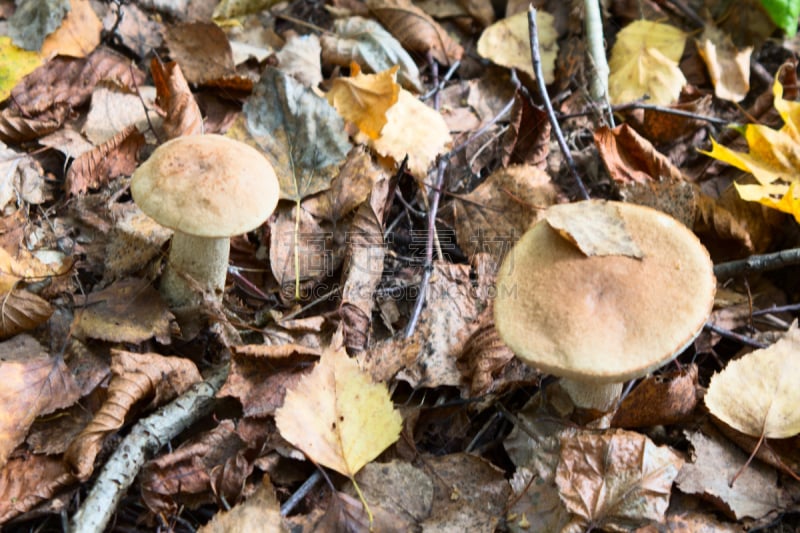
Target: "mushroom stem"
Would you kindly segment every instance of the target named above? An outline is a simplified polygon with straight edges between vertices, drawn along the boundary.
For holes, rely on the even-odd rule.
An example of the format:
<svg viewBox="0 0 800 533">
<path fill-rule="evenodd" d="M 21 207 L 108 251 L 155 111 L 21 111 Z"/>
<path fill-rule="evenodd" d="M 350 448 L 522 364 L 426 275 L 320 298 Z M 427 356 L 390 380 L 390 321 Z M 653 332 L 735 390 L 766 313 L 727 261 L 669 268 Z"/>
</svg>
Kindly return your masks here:
<svg viewBox="0 0 800 533">
<path fill-rule="evenodd" d="M 594 383 L 564 378 L 561 378 L 559 382 L 560 386 L 570 397 L 575 406 L 582 409 L 590 409 L 605 413 L 612 409 L 620 397 L 623 389 L 623 383 Z"/>
<path fill-rule="evenodd" d="M 223 292 L 227 272 L 230 242 L 229 237 L 213 238 L 193 236 L 179 231 L 175 231 L 172 241 L 167 265 L 160 284 L 160 291 L 170 307 L 179 307 L 199 304 L 203 297 L 198 292 L 198 287 L 213 293 L 218 297 Z"/>
</svg>

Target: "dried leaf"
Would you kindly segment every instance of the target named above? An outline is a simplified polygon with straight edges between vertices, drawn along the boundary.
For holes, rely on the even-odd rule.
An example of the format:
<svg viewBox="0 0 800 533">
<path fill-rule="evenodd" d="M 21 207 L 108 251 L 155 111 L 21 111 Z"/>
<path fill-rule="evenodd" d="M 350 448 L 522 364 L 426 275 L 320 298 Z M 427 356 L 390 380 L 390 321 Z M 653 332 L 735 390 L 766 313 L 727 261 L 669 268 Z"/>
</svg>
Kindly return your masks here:
<svg viewBox="0 0 800 533">
<path fill-rule="evenodd" d="M 503 138 L 503 165 L 530 165 L 545 170 L 547 165 L 547 157 L 549 153 L 551 126 L 545 111 L 532 105 L 529 99 L 517 92 L 514 97 L 514 105 L 510 113 L 509 128 Z"/>
<path fill-rule="evenodd" d="M 362 74 L 357 64 L 353 64 L 351 68 L 351 76 L 347 78 L 338 78 L 334 80 L 331 89 L 326 95 L 329 103 L 335 107 L 342 117 L 356 125 L 360 131 L 372 139 L 377 139 L 382 129 L 387 122 L 386 112 L 397 102 L 400 86 L 394 81 L 398 66 L 377 74 Z"/>
<path fill-rule="evenodd" d="M 643 20 L 633 22 L 618 32 L 616 41 L 611 51 L 609 85 L 609 98 L 613 104 L 621 104 L 637 100 L 647 95 L 650 103 L 658 105 L 667 105 L 677 100 L 682 87 L 686 84 L 686 80 L 678 66 L 684 48 L 686 35 L 680 30 L 669 25 Z"/>
<path fill-rule="evenodd" d="M 0 299 L 2 306 L 0 313 L 0 339 L 6 339 L 25 331 L 30 331 L 48 320 L 53 313 L 53 309 L 47 301 L 35 294 L 21 288 L 14 287 L 10 292 L 0 294 Z"/>
<path fill-rule="evenodd" d="M 202 380 L 197 368 L 190 360 L 177 357 L 167 357 L 153 353 L 140 354 L 121 350 L 112 350 L 112 377 L 108 387 L 107 398 L 100 410 L 96 413 L 92 421 L 70 445 L 63 457 L 71 466 L 76 476 L 82 480 L 88 479 L 94 468 L 94 461 L 102 446 L 106 436 L 118 430 L 123 426 L 131 408 L 144 400 L 149 400 L 150 406 L 154 407 L 170 400 L 185 392 L 191 385 Z"/>
<path fill-rule="evenodd" d="M 347 67 L 355 61 L 365 72 L 382 72 L 399 65 L 398 80 L 405 88 L 419 92 L 423 92 L 423 86 L 419 78 L 419 72 L 415 62 L 396 39 L 375 21 L 359 17 L 351 17 L 334 20 L 334 35 L 323 34 L 320 39 L 322 50 L 322 57 L 325 62 Z"/>
<path fill-rule="evenodd" d="M 84 124 L 81 130 L 93 145 L 98 145 L 107 141 L 119 132 L 124 130 L 131 125 L 135 125 L 139 131 L 145 132 L 152 126 L 159 129 L 162 127 L 162 121 L 155 104 L 156 94 L 155 88 L 151 86 L 145 86 L 139 87 L 136 95 L 125 88 L 110 82 L 101 82 L 96 88 L 92 95 L 90 108 Z M 78 157 L 82 153 L 77 153 L 71 157 Z"/>
<path fill-rule="evenodd" d="M 32 52 L 19 48 L 12 43 L 11 37 L 5 36 L 0 36 L 0 53 L 4 58 L 2 64 L 0 64 L 0 102 L 4 101 L 10 95 L 12 90 L 18 82 L 40 65 L 42 62 L 41 56 L 36 52 Z"/>
<path fill-rule="evenodd" d="M 294 293 L 296 280 L 301 283 L 318 281 L 333 274 L 338 265 L 332 256 L 331 234 L 324 231 L 313 217 L 301 207 L 298 216 L 296 205 L 287 207 L 279 207 L 268 223 L 270 230 L 270 268 L 280 287 L 292 294 Z"/>
<path fill-rule="evenodd" d="M 787 438 L 800 434 L 800 413 L 796 407 L 800 402 L 800 359 L 797 355 L 800 348 L 800 330 L 795 326 L 784 337 L 767 348 L 754 351 L 741 358 L 729 362 L 725 369 L 713 376 L 704 399 L 709 411 L 727 424 L 748 435 L 758 437 L 763 435 L 768 438 Z"/>
<path fill-rule="evenodd" d="M 198 529 L 198 533 L 226 533 L 234 531 L 259 531 L 265 533 L 288 533 L 289 529 L 283 522 L 280 511 L 280 505 L 268 476 L 264 476 L 255 493 L 251 495 L 243 502 L 233 507 L 229 510 L 216 513 L 208 523 Z"/>
<path fill-rule="evenodd" d="M 69 196 L 84 195 L 90 189 L 97 189 L 107 184 L 110 180 L 122 175 L 129 175 L 136 169 L 138 151 L 145 142 L 144 135 L 139 132 L 133 124 L 104 143 L 84 154 L 74 161 L 67 172 L 65 188 Z"/>
<path fill-rule="evenodd" d="M 282 436 L 305 453 L 313 461 L 351 477 L 398 439 L 402 421 L 399 413 L 394 410 L 385 385 L 372 383 L 368 376 L 360 371 L 356 362 L 348 357 L 343 348 L 328 347 L 323 354 L 320 361 L 311 373 L 303 378 L 295 388 L 288 390 L 284 404 L 275 414 L 275 421 Z"/>
<path fill-rule="evenodd" d="M 598 150 L 609 173 L 614 181 L 620 184 L 632 182 L 645 183 L 652 180 L 666 179 L 677 182 L 685 181 L 681 172 L 668 158 L 656 150 L 649 141 L 638 134 L 627 123 L 612 129 L 603 126 L 597 129 L 594 135 Z"/>
<path fill-rule="evenodd" d="M 697 387 L 698 370 L 696 365 L 692 364 L 687 368 L 675 372 L 647 377 L 634 388 L 632 392 L 626 396 L 611 421 L 611 426 L 629 428 L 677 424 L 686 420 L 693 412 L 698 402 Z"/>
<path fill-rule="evenodd" d="M 167 135 L 170 139 L 184 135 L 204 134 L 204 127 L 203 118 L 198 105 L 178 64 L 174 62 L 163 64 L 154 57 L 151 61 L 151 71 L 157 91 L 157 103 L 165 113 L 163 126 Z"/>
<path fill-rule="evenodd" d="M 21 143 L 39 138 L 57 130 L 64 122 L 69 113 L 69 106 L 65 104 L 59 104 L 33 118 L 20 113 L 11 106 L 0 111 L 0 141 L 11 143 Z"/>
<path fill-rule="evenodd" d="M 736 48 L 729 35 L 721 31 L 712 24 L 707 24 L 700 38 L 697 42 L 698 51 L 706 64 L 715 90 L 715 94 L 718 98 L 734 102 L 739 102 L 745 98 L 749 90 L 750 57 L 754 47 L 748 47 L 740 50 Z"/>
<path fill-rule="evenodd" d="M 267 67 L 243 109 L 247 126 L 233 126 L 227 135 L 245 141 L 249 140 L 263 150 L 275 169 L 280 185 L 282 199 L 299 200 L 328 188 L 332 179 L 351 147 L 345 131 L 343 120 L 326 101 L 288 75 L 272 67 Z"/>
<path fill-rule="evenodd" d="M 652 521 L 662 523 L 669 501 L 672 484 L 684 462 L 675 452 L 664 446 L 658 447 L 644 435 L 620 430 L 610 430 L 600 434 L 586 431 L 562 440 L 561 456 L 555 475 L 561 498 L 568 510 L 578 517 L 583 525 L 615 531 L 628 531 L 633 527 L 644 525 Z"/>
<path fill-rule="evenodd" d="M 103 25 L 92 8 L 89 0 L 70 0 L 69 3 L 71 8 L 64 18 L 59 28 L 46 37 L 41 47 L 41 56 L 48 57 L 58 55 L 76 57 L 86 57 L 100 44 Z"/>
<path fill-rule="evenodd" d="M 439 63 L 450 64 L 461 59 L 463 52 L 461 45 L 454 41 L 440 25 L 409 0 L 367 0 L 366 5 L 374 15 L 402 44 L 406 49 L 417 52 L 426 53 L 430 52 Z"/>
<path fill-rule="evenodd" d="M 577 247 L 587 256 L 624 256 L 636 258 L 643 258 L 643 253 L 636 242 L 627 230 L 624 219 L 615 204 L 604 202 L 577 202 L 573 203 L 552 205 L 545 213 L 544 217 L 549 225 L 563 237 Z"/>
<path fill-rule="evenodd" d="M 477 47 L 478 52 L 481 56 L 507 68 L 513 68 L 526 73 L 535 79 L 530 48 L 530 42 L 527 10 L 501 20 L 486 28 L 481 35 Z M 542 68 L 545 83 L 550 84 L 555 80 L 555 63 L 558 52 L 558 46 L 556 42 L 558 35 L 554 27 L 554 17 L 544 10 L 537 10 L 536 19 L 539 39 Z"/>
<path fill-rule="evenodd" d="M 43 455 L 26 454 L 12 459 L 0 469 L 0 523 L 4 524 L 13 518 L 29 511 L 48 502 L 55 504 L 57 509 L 56 496 L 64 489 L 73 485 L 76 481 L 60 457 Z"/>
<path fill-rule="evenodd" d="M 169 48 L 172 59 L 181 67 L 175 70 L 182 72 L 188 82 L 194 84 L 203 84 L 211 80 L 222 79 L 235 73 L 232 51 L 227 36 L 220 27 L 212 22 L 190 22 L 167 26 L 165 33 L 165 42 Z"/>
<path fill-rule="evenodd" d="M 7 459 L 16 446 L 22 442 L 35 418 L 72 405 L 80 396 L 80 391 L 71 374 L 61 357 L 52 357 L 44 351 L 39 342 L 27 335 L 22 334 L 0 344 L 0 381 L 3 385 L 0 391 L 0 467 L 6 464 Z"/>
<path fill-rule="evenodd" d="M 28 50 L 40 50 L 46 37 L 58 28 L 70 10 L 70 0 L 30 0 L 25 2 L 21 2 L 8 21 L 8 34 L 18 46 Z"/>
<path fill-rule="evenodd" d="M 323 80 L 321 65 L 321 49 L 320 38 L 313 34 L 307 35 L 293 35 L 289 37 L 285 45 L 276 55 L 278 59 L 281 71 L 291 75 L 306 87 L 313 88 L 318 86 Z"/>
</svg>

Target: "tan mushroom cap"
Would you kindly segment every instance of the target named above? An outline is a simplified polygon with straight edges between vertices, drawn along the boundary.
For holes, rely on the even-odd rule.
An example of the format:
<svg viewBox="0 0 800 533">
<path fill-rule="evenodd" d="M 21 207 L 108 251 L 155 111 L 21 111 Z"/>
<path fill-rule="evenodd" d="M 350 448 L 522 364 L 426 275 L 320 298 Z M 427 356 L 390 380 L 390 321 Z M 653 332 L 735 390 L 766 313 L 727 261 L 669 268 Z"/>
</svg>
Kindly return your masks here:
<svg viewBox="0 0 800 533">
<path fill-rule="evenodd" d="M 498 274 L 495 322 L 500 336 L 522 361 L 553 375 L 584 382 L 613 383 L 639 377 L 661 366 L 682 352 L 701 330 L 712 308 L 716 285 L 712 263 L 707 251 L 694 234 L 680 222 L 654 209 L 636 205 L 615 202 L 630 234 L 644 253 L 642 260 L 624 256 L 587 256 L 553 229 L 543 220 L 526 232 L 505 259 Z"/>
<path fill-rule="evenodd" d="M 279 197 L 279 186 L 273 167 L 260 152 L 244 143 L 218 135 L 209 134 L 178 137 L 163 144 L 134 172 L 131 184 L 131 192 L 136 203 L 146 214 L 162 225 L 181 232 L 199 237 L 220 238 L 241 234 L 254 229 L 266 220 L 276 207 Z"/>
</svg>

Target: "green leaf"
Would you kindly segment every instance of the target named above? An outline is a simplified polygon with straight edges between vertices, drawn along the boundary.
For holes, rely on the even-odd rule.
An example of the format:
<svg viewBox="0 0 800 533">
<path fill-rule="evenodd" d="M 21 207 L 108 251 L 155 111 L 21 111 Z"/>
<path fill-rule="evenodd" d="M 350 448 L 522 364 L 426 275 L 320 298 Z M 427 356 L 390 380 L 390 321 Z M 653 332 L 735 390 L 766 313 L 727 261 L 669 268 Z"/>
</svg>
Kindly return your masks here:
<svg viewBox="0 0 800 533">
<path fill-rule="evenodd" d="M 800 15 L 800 0 L 761 0 L 761 4 L 770 16 L 774 23 L 786 33 L 788 37 L 793 37 L 797 33 L 798 19 Z"/>
</svg>

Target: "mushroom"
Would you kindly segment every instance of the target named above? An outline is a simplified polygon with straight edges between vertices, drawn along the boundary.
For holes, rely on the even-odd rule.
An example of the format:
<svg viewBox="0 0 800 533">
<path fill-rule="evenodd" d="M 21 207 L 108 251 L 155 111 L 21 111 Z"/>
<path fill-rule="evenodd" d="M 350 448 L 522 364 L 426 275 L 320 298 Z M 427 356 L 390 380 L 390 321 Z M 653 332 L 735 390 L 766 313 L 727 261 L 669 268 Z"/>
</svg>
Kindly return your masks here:
<svg viewBox="0 0 800 533">
<path fill-rule="evenodd" d="M 628 233 L 644 254 L 641 258 L 622 255 L 586 255 L 542 219 L 523 235 L 504 260 L 497 277 L 497 295 L 494 303 L 495 323 L 500 336 L 518 357 L 528 364 L 560 378 L 560 383 L 576 407 L 606 412 L 616 404 L 625 381 L 643 376 L 679 355 L 700 332 L 712 308 L 716 283 L 709 254 L 694 234 L 680 222 L 657 210 L 633 204 L 608 202 L 616 207 Z"/>
<path fill-rule="evenodd" d="M 171 308 L 194 305 L 200 302 L 197 286 L 218 296 L 223 293 L 228 265 L 230 237 L 253 230 L 265 221 L 275 209 L 279 198 L 279 185 L 273 168 L 260 152 L 244 143 L 218 135 L 180 136 L 163 144 L 133 173 L 130 190 L 135 202 L 143 212 L 160 224 L 174 230 L 168 261 L 160 285 L 160 291 Z"/>
</svg>

